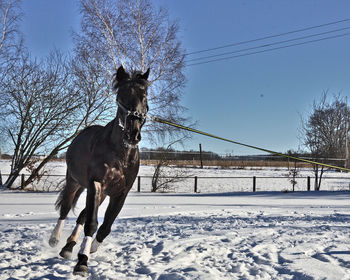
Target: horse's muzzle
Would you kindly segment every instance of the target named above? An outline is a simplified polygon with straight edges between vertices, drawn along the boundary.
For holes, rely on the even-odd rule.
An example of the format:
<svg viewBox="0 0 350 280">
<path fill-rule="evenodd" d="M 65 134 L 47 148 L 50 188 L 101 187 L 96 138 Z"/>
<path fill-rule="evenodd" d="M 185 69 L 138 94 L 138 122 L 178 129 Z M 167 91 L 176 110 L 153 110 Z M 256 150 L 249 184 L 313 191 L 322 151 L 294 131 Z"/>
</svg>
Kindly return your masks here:
<svg viewBox="0 0 350 280">
<path fill-rule="evenodd" d="M 134 129 L 131 131 L 126 131 L 124 138 L 124 144 L 128 146 L 137 146 L 138 144 L 141 140 L 141 131 L 138 129 Z"/>
<path fill-rule="evenodd" d="M 127 135 L 127 139 L 126 139 L 130 144 L 137 145 L 141 140 L 141 135 L 140 131 L 136 130 L 134 131 L 130 134 Z"/>
</svg>

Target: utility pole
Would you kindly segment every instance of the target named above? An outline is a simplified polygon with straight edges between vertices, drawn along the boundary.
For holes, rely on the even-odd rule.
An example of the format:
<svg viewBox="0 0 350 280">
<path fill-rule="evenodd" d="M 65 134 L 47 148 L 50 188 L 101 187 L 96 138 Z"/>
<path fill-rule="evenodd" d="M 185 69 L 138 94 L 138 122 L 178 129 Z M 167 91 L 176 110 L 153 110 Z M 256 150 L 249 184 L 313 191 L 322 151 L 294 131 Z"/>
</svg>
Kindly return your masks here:
<svg viewBox="0 0 350 280">
<path fill-rule="evenodd" d="M 348 133 L 349 127 L 348 112 L 348 108 L 347 95 L 345 98 L 346 103 L 345 112 L 345 118 L 346 126 L 345 124 L 346 129 L 345 136 L 345 162 L 344 166 L 345 168 L 349 168 L 349 140 Z"/>
<path fill-rule="evenodd" d="M 202 148 L 201 144 L 199 144 L 200 154 L 200 161 L 201 167 L 199 168 L 203 169 L 202 153 Z"/>
</svg>

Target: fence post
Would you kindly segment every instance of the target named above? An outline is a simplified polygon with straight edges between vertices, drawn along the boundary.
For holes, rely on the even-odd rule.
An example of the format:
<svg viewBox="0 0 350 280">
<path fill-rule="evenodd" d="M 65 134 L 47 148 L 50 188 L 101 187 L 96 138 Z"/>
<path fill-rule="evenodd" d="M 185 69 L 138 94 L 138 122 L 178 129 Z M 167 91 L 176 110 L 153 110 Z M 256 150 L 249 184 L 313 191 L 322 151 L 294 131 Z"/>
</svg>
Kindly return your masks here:
<svg viewBox="0 0 350 280">
<path fill-rule="evenodd" d="M 203 145 L 199 144 L 200 154 L 200 168 L 203 169 L 203 165 L 202 154 L 202 146 Z"/>
<path fill-rule="evenodd" d="M 23 174 L 21 174 L 21 188 L 23 191 L 24 187 L 25 175 Z"/>
<path fill-rule="evenodd" d="M 307 191 L 310 191 L 311 189 L 311 179 L 309 175 L 307 178 Z"/>
<path fill-rule="evenodd" d="M 198 179 L 196 175 L 195 177 L 194 186 L 194 192 L 197 193 L 197 183 Z"/>
<path fill-rule="evenodd" d="M 141 192 L 141 178 L 142 177 L 138 176 L 138 180 L 137 191 L 140 192 Z"/>
<path fill-rule="evenodd" d="M 253 176 L 253 192 L 256 192 L 256 176 Z"/>
<path fill-rule="evenodd" d="M 0 170 L 0 186 L 1 188 L 3 184 L 2 181 L 2 175 Z"/>
</svg>

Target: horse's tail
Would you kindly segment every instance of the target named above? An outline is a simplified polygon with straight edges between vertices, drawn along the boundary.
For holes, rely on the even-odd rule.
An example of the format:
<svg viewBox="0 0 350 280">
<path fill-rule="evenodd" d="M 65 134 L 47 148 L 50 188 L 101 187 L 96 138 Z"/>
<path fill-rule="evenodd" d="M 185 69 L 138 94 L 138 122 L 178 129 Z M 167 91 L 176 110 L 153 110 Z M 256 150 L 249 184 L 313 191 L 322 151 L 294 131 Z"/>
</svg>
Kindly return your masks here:
<svg viewBox="0 0 350 280">
<path fill-rule="evenodd" d="M 63 198 L 66 191 L 66 186 L 64 186 L 60 192 L 58 197 L 55 203 L 55 208 L 57 212 L 60 209 L 63 202 Z"/>
<path fill-rule="evenodd" d="M 80 196 L 84 190 L 84 188 L 79 188 L 76 193 L 73 199 L 72 206 L 73 212 L 75 208 L 78 200 Z"/>
<path fill-rule="evenodd" d="M 60 209 L 63 203 L 65 197 L 68 191 L 66 187 L 66 185 L 61 191 L 55 203 L 55 209 L 58 210 Z M 84 190 L 82 187 L 78 189 L 75 194 L 72 203 L 72 207 L 70 207 L 74 210 L 76 206 L 78 200 L 80 196 Z"/>
</svg>

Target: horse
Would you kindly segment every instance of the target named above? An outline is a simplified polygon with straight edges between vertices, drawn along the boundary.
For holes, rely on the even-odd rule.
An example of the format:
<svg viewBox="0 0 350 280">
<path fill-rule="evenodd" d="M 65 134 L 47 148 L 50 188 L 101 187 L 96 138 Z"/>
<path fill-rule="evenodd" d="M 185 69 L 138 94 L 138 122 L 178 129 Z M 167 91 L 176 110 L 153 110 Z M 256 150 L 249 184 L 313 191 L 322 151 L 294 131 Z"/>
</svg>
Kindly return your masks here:
<svg viewBox="0 0 350 280">
<path fill-rule="evenodd" d="M 123 206 L 128 193 L 133 185 L 139 170 L 140 162 L 138 144 L 141 139 L 141 129 L 145 122 L 148 110 L 147 97 L 148 79 L 150 68 L 144 73 L 137 71 L 133 71 L 129 74 L 121 65 L 113 77 L 112 88 L 117 94 L 116 102 L 118 106 L 116 117 L 105 126 L 95 125 L 86 128 L 76 136 L 68 148 L 66 156 L 67 171 L 66 176 L 66 183 L 59 195 L 56 202 L 56 208 L 59 212 L 59 219 L 50 236 L 49 243 L 51 247 L 55 247 L 58 243 L 61 236 L 65 220 L 70 210 L 75 207 L 79 197 L 86 188 L 87 190 L 86 205 L 77 218 L 76 225 L 72 233 L 68 238 L 66 244 L 59 254 L 64 258 L 70 258 L 74 247 L 78 240 L 80 233 L 83 228 L 85 236 L 78 254 L 78 261 L 73 271 L 73 275 L 88 276 L 88 260 L 91 253 L 96 252 L 98 248 L 111 231 L 111 227 Z M 99 206 L 107 196 L 111 197 L 105 213 L 102 225 L 98 228 L 98 219 L 97 215 Z M 97 230 L 97 233 L 93 241 L 93 236 Z"/>
</svg>

